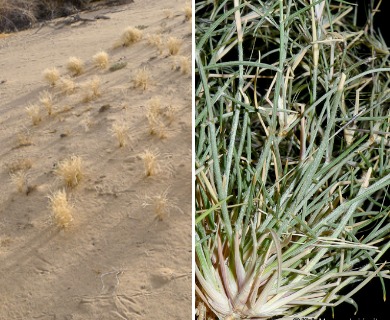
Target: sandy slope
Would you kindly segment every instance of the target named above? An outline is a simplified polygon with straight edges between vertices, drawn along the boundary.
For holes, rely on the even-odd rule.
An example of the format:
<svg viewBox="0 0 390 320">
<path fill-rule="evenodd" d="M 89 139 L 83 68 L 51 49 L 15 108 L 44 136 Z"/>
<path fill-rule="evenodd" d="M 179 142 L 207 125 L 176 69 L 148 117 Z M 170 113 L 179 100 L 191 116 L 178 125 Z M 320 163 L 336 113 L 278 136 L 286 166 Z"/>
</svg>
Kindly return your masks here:
<svg viewBox="0 0 390 320">
<path fill-rule="evenodd" d="M 163 37 L 174 36 L 184 40 L 179 55 L 189 56 L 191 52 L 191 23 L 184 20 L 185 0 L 146 0 L 127 5 L 102 9 L 98 12 L 81 13 L 82 17 L 92 17 L 102 13 L 111 19 L 62 26 L 58 21 L 0 39 L 0 319 L 191 319 L 191 76 L 172 69 L 175 59 L 165 50 L 161 56 L 157 49 L 148 45 L 145 39 L 126 48 L 113 49 L 113 45 L 127 26 L 144 26 L 143 35 L 161 33 Z M 85 177 L 75 189 L 67 189 L 70 202 L 74 205 L 74 222 L 67 230 L 59 229 L 53 221 L 47 196 L 63 187 L 63 182 L 54 174 L 58 162 L 72 155 L 82 156 L 85 166 Z M 57 67 L 63 76 L 67 74 L 66 64 L 69 56 L 76 56 L 87 62 L 86 73 L 74 78 L 77 88 L 73 94 L 67 95 L 60 92 L 58 88 L 50 88 L 41 75 L 46 67 Z M 164 139 L 150 135 L 146 115 L 149 99 L 160 95 L 162 108 L 172 106 L 175 111 L 172 124 L 161 114 L 161 120 L 167 125 L 168 137 Z M 55 97 L 53 114 L 49 117 L 42 106 L 42 121 L 34 127 L 24 108 L 30 103 L 39 103 L 39 93 L 49 90 Z M 127 61 L 127 67 L 113 72 L 97 70 L 92 64 L 92 55 L 101 50 L 105 50 L 111 55 L 111 65 L 118 61 Z M 20 161 L 31 161 L 32 167 L 27 170 L 28 192 L 19 192 L 10 179 L 10 172 Z M 148 148 L 159 151 L 161 171 L 154 177 L 145 177 L 143 163 L 139 155 Z M 87 103 L 82 102 L 83 91 L 82 84 L 97 74 L 101 80 L 101 97 Z M 113 123 L 123 121 L 130 126 L 131 141 L 121 149 L 110 131 Z M 171 213 L 161 221 L 155 218 L 153 202 L 155 196 L 167 191 Z M 151 86 L 144 91 L 133 87 L 132 80 L 137 70 L 144 67 L 152 73 Z M 167 19 L 161 8 L 172 8 L 172 17 Z M 27 145 L 21 144 L 19 136 L 29 140 Z"/>
</svg>

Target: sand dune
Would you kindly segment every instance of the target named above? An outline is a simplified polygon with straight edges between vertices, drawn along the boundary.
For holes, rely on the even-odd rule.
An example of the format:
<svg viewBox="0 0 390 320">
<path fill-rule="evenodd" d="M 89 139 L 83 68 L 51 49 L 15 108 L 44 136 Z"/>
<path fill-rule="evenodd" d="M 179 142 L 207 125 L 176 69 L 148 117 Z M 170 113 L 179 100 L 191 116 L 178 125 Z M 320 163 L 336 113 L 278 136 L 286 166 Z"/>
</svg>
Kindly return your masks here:
<svg viewBox="0 0 390 320">
<path fill-rule="evenodd" d="M 63 18 L 0 39 L 0 193 L 0 319 L 189 319 L 191 314 L 191 72 L 187 70 L 191 52 L 191 24 L 184 16 L 185 0 L 169 1 L 148 0 L 79 14 L 85 20 L 69 23 Z M 60 189 L 66 192 L 73 220 L 64 229 L 56 220 L 50 206 L 50 197 Z M 82 173 L 75 184 L 66 184 L 58 173 L 58 166 L 73 156 L 82 160 Z M 121 34 L 129 26 L 142 30 L 142 39 L 122 47 Z M 147 177 L 142 155 L 148 150 L 157 155 L 156 172 Z M 67 67 L 68 59 L 73 56 L 82 60 L 85 68 L 80 75 L 72 76 Z M 55 67 L 62 77 L 52 88 L 42 75 L 45 69 Z M 109 55 L 109 66 L 103 70 L 96 66 L 92 56 L 103 50 Z M 171 55 L 167 46 L 169 37 L 178 38 L 181 44 L 177 55 Z M 25 107 L 39 105 L 39 119 L 34 124 Z M 145 71 L 149 76 L 146 87 L 137 86 L 136 76 Z M 51 113 L 42 101 L 44 95 L 52 99 Z M 161 46 L 155 44 L 158 37 L 149 35 L 161 35 Z M 118 130 L 122 133 L 123 147 L 117 137 Z M 93 20 L 98 14 L 107 18 Z M 95 94 L 91 81 L 95 81 Z"/>
</svg>

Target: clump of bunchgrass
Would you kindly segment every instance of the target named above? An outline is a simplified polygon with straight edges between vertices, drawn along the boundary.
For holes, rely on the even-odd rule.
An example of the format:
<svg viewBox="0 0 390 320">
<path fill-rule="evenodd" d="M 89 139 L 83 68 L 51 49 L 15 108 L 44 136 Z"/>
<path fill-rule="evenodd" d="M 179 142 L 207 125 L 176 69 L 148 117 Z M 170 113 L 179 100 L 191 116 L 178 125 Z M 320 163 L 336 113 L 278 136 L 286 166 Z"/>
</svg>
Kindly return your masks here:
<svg viewBox="0 0 390 320">
<path fill-rule="evenodd" d="M 112 125 L 111 132 L 112 134 L 117 140 L 120 148 L 124 147 L 127 143 L 129 139 L 128 130 L 129 130 L 128 125 L 127 125 L 124 123 L 115 123 Z"/>
<path fill-rule="evenodd" d="M 150 82 L 151 74 L 149 70 L 145 68 L 143 68 L 138 70 L 137 69 L 133 82 L 134 80 L 134 85 L 137 89 L 137 87 L 144 89 L 142 90 L 146 90 L 150 85 Z"/>
<path fill-rule="evenodd" d="M 169 37 L 167 40 L 167 45 L 168 51 L 170 55 L 176 55 L 179 53 L 182 43 L 183 42 L 179 39 L 175 37 Z"/>
<path fill-rule="evenodd" d="M 108 53 L 104 51 L 100 51 L 93 56 L 93 60 L 94 64 L 97 68 L 104 69 L 106 69 L 109 65 L 109 57 Z"/>
<path fill-rule="evenodd" d="M 46 110 L 48 115 L 50 116 L 52 114 L 53 110 L 53 97 L 51 93 L 46 90 L 39 94 L 39 101 L 42 103 Z"/>
<path fill-rule="evenodd" d="M 80 75 L 85 72 L 83 71 L 85 70 L 84 63 L 80 58 L 74 57 L 70 57 L 67 63 L 67 67 L 68 71 L 73 75 L 71 76 L 76 76 Z"/>
<path fill-rule="evenodd" d="M 57 167 L 54 173 L 61 178 L 64 184 L 68 187 L 73 188 L 77 186 L 81 181 L 84 177 L 85 173 L 84 171 L 84 167 L 82 158 L 78 156 L 72 155 L 72 156 L 58 163 Z"/>
<path fill-rule="evenodd" d="M 30 104 L 30 105 L 25 108 L 25 109 L 27 113 L 30 117 L 33 125 L 35 126 L 39 124 L 40 123 L 42 119 L 41 117 L 40 108 L 38 105 Z"/>
<path fill-rule="evenodd" d="M 67 199 L 67 195 L 65 190 L 58 190 L 48 197 L 50 201 L 50 206 L 54 220 L 59 228 L 68 228 L 73 221 L 73 208 Z"/>
<path fill-rule="evenodd" d="M 192 19 L 192 8 L 191 3 L 187 3 L 189 4 L 186 4 L 183 10 L 184 11 L 185 19 L 186 20 L 188 21 Z"/>
<path fill-rule="evenodd" d="M 82 85 L 82 101 L 86 103 L 96 99 L 101 96 L 101 80 L 98 76 L 94 76 L 92 79 L 86 82 Z"/>
<path fill-rule="evenodd" d="M 147 36 L 147 40 L 148 44 L 158 49 L 160 56 L 164 51 L 164 45 L 162 37 L 160 34 L 150 34 Z"/>
<path fill-rule="evenodd" d="M 389 248 L 388 208 L 390 179 L 388 149 L 388 112 L 390 64 L 387 46 L 381 37 L 367 29 L 357 33 L 353 21 L 353 6 L 346 3 L 341 6 L 330 6 L 328 2 L 306 4 L 296 1 L 285 4 L 275 0 L 253 6 L 249 3 L 239 10 L 235 10 L 233 2 L 222 6 L 218 3 L 196 2 L 196 29 L 197 63 L 195 126 L 195 206 L 196 296 L 199 303 L 199 317 L 225 319 L 318 318 L 326 309 L 347 302 L 357 307 L 352 296 L 375 277 L 388 278 L 389 267 L 383 259 Z"/>
<path fill-rule="evenodd" d="M 60 74 L 57 68 L 53 67 L 54 68 L 48 68 L 43 71 L 43 75 L 45 80 L 48 82 L 50 86 L 55 86 L 57 82 L 60 78 Z"/>
<path fill-rule="evenodd" d="M 115 44 L 115 48 L 116 47 L 122 46 L 127 47 L 141 40 L 143 36 L 143 31 L 135 27 L 129 27 L 124 30 L 124 31 L 121 36 L 120 40 Z"/>
<path fill-rule="evenodd" d="M 24 170 L 20 170 L 18 171 L 10 174 L 10 177 L 13 184 L 17 189 L 18 192 L 20 193 L 24 193 L 27 191 L 28 185 L 28 180 L 27 182 L 28 177 L 27 172 Z"/>
<path fill-rule="evenodd" d="M 158 158 L 159 158 L 159 152 L 153 150 L 147 149 L 141 154 L 140 155 L 141 159 L 142 159 L 144 164 L 145 176 L 147 176 L 147 177 L 156 175 L 160 170 L 160 166 Z"/>
<path fill-rule="evenodd" d="M 68 76 L 66 77 L 61 77 L 60 81 L 58 86 L 61 92 L 66 95 L 70 95 L 75 92 L 76 88 L 76 83 Z"/>
</svg>

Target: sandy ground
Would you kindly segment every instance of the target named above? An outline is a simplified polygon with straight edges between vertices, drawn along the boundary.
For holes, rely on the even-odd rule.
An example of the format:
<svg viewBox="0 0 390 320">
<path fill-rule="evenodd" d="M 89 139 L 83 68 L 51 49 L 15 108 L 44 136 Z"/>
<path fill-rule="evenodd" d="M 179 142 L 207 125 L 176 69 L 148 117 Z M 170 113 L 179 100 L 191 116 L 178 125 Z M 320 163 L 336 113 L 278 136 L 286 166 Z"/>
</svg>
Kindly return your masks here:
<svg viewBox="0 0 390 320">
<path fill-rule="evenodd" d="M 170 56 L 166 47 L 162 52 L 147 43 L 147 34 L 161 34 L 164 41 L 171 36 L 182 40 L 179 56 L 191 56 L 191 21 L 185 21 L 183 9 L 187 3 L 183 0 L 142 0 L 131 4 L 81 13 L 83 18 L 92 18 L 99 14 L 111 18 L 65 25 L 63 19 L 0 39 L 0 319 L 191 319 L 191 73 L 186 74 L 178 67 L 177 56 Z M 50 87 L 41 74 L 45 68 L 56 67 L 64 78 L 69 74 L 66 67 L 70 55 L 85 60 L 86 72 L 72 79 L 76 86 L 74 93 L 64 94 L 59 86 Z M 66 229 L 60 228 L 53 217 L 48 196 L 59 190 L 65 190 L 73 210 L 73 221 Z M 84 177 L 75 188 L 67 187 L 56 173 L 59 163 L 73 155 L 82 157 Z M 137 26 L 143 30 L 143 40 L 126 47 L 112 48 L 127 26 Z M 157 117 L 161 123 L 162 137 L 151 133 L 146 115 L 152 99 L 160 96 L 161 104 Z M 92 56 L 101 50 L 109 52 L 111 66 L 118 62 L 127 62 L 126 67 L 115 71 L 100 70 L 93 66 Z M 158 153 L 159 172 L 146 178 L 141 154 L 148 149 Z M 83 101 L 86 91 L 84 84 L 95 76 L 99 76 L 101 95 L 88 102 Z M 128 143 L 122 148 L 110 131 L 114 123 L 128 125 Z M 151 76 L 147 89 L 135 88 L 133 80 L 138 70 L 145 68 Z M 49 116 L 38 97 L 46 90 L 53 95 L 53 112 Z M 40 105 L 41 121 L 34 126 L 25 109 L 30 104 Z M 23 176 L 20 190 L 11 178 L 11 174 Z M 164 211 L 159 217 L 156 210 Z"/>
</svg>

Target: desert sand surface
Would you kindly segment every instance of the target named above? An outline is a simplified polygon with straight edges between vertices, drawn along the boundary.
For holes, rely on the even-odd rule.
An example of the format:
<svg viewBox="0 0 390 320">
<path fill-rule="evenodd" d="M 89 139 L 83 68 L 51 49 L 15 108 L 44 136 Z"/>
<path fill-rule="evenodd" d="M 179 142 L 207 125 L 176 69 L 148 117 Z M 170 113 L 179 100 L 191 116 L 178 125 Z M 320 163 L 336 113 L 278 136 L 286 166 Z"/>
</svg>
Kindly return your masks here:
<svg viewBox="0 0 390 320">
<path fill-rule="evenodd" d="M 80 18 L 94 20 L 66 23 L 66 18 L 58 19 L 25 31 L 1 37 L 0 44 L 0 319 L 54 319 L 58 320 L 109 319 L 191 319 L 191 72 L 186 64 L 191 54 L 191 21 L 185 18 L 184 9 L 187 4 L 184 0 L 137 0 L 132 4 L 103 8 L 96 11 L 80 12 Z M 69 159 L 80 159 L 82 171 L 68 184 L 61 178 L 60 169 Z M 60 220 L 51 201 L 58 191 L 65 191 L 71 219 Z M 131 26 L 142 30 L 142 39 L 127 46 L 121 46 L 122 31 Z M 84 61 L 84 72 L 73 77 L 66 65 L 72 55 Z M 109 54 L 109 65 L 105 70 L 95 66 L 93 56 L 102 50 Z M 44 69 L 54 67 L 59 71 L 61 77 L 52 87 L 43 76 Z M 147 150 L 156 155 L 155 171 L 147 173 L 143 164 Z M 169 52 L 167 44 L 169 37 L 177 38 L 181 44 L 178 52 Z M 149 73 L 150 78 L 139 86 L 134 81 L 140 70 Z M 35 120 L 27 112 L 26 107 L 39 106 L 39 114 Z M 113 131 L 115 127 L 120 129 L 125 142 L 122 147 Z M 52 99 L 52 107 L 41 101 L 44 94 Z M 149 35 L 160 35 L 161 44 L 154 38 Z M 94 19 L 98 14 L 109 18 Z M 149 44 L 153 38 L 156 45 Z"/>
</svg>

